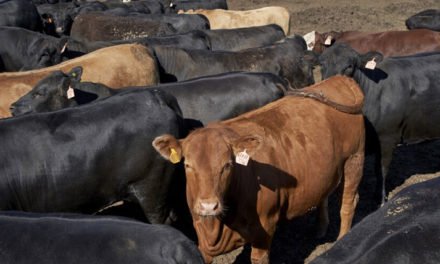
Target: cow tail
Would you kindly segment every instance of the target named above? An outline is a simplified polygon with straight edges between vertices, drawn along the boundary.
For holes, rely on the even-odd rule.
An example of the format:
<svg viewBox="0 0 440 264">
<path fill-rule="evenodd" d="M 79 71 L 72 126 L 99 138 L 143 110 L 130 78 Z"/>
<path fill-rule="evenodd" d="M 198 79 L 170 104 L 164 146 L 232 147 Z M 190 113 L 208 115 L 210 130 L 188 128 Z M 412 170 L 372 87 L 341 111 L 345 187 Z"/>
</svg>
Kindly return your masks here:
<svg viewBox="0 0 440 264">
<path fill-rule="evenodd" d="M 329 106 L 341 112 L 351 114 L 358 114 L 362 113 L 363 101 L 355 105 L 351 106 L 343 105 L 335 102 L 331 100 L 324 95 L 319 93 L 311 92 L 307 92 L 295 90 L 290 90 L 292 91 L 288 91 L 286 95 L 288 95 L 313 99 Z"/>
</svg>

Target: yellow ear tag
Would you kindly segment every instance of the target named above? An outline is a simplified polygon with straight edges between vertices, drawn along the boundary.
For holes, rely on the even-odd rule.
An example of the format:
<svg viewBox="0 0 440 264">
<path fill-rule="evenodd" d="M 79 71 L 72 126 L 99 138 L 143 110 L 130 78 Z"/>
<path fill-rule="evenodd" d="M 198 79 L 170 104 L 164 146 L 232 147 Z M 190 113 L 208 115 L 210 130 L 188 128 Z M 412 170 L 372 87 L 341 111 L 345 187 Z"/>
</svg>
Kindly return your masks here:
<svg viewBox="0 0 440 264">
<path fill-rule="evenodd" d="M 76 73 L 74 72 L 72 72 L 71 75 L 72 77 L 76 77 Z"/>
<path fill-rule="evenodd" d="M 174 148 L 171 148 L 171 152 L 169 158 L 172 163 L 175 164 L 180 162 L 181 158 Z"/>
</svg>

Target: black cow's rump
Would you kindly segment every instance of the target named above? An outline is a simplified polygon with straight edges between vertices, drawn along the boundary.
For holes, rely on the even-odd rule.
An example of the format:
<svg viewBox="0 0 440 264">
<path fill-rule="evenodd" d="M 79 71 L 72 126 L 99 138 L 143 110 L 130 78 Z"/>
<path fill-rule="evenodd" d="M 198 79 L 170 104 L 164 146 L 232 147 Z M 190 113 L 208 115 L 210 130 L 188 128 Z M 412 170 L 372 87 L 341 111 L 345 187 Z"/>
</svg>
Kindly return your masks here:
<svg viewBox="0 0 440 264">
<path fill-rule="evenodd" d="M 351 231 L 335 244 L 331 249 L 315 259 L 311 264 L 366 264 L 377 263 L 398 264 L 415 263 L 434 264 L 440 262 L 440 252 L 437 247 L 440 243 L 440 228 L 438 224 L 440 219 L 440 191 L 440 177 L 405 188 L 378 210 L 369 215 L 353 227 Z"/>
<path fill-rule="evenodd" d="M 85 263 L 90 264 L 104 263 L 109 264 L 124 264 L 180 263 L 184 264 L 203 263 L 203 259 L 195 244 L 180 232 L 168 226 L 162 225 L 151 225 L 124 218 L 91 216 L 72 214 L 42 214 L 19 212 L 1 212 L 0 217 L 0 234 L 1 254 L 0 259 L 2 263 L 40 264 L 56 264 L 60 263 L 71 264 Z"/>
<path fill-rule="evenodd" d="M 17 27 L 28 29 L 33 31 L 42 32 L 43 28 L 43 24 L 39 14 L 35 5 L 31 1 L 27 0 L 4 0 L 0 2 L 0 26 L 4 26 Z"/>
<path fill-rule="evenodd" d="M 440 53 L 426 53 L 403 57 L 392 57 L 384 59 L 380 53 L 374 52 L 359 54 L 346 44 L 336 44 L 323 52 L 320 58 L 323 79 L 334 75 L 341 74 L 353 77 L 359 84 L 365 95 L 365 100 L 363 111 L 366 118 L 367 138 L 366 147 L 367 151 L 375 153 L 376 161 L 376 174 L 379 178 L 377 190 L 382 192 L 382 203 L 386 198 L 385 180 L 395 147 L 399 144 L 407 144 L 440 137 L 440 93 L 438 89 L 440 82 Z M 367 62 L 373 59 L 378 63 L 374 70 L 366 68 Z"/>
<path fill-rule="evenodd" d="M 424 28 L 433 30 L 438 31 L 440 31 L 440 9 L 429 9 L 418 13 L 408 18 L 405 22 L 406 25 L 408 29 L 415 29 Z"/>
<path fill-rule="evenodd" d="M 0 210 L 19 210 L 41 212 L 74 212 L 93 213 L 116 201 L 123 200 L 136 202 L 141 206 L 148 220 L 152 223 L 163 223 L 169 216 L 173 192 L 170 187 L 175 179 L 171 176 L 175 166 L 171 166 L 158 155 L 151 145 L 152 140 L 160 134 L 169 133 L 179 136 L 185 133 L 182 128 L 181 112 L 174 97 L 161 91 L 152 89 L 147 91 L 134 91 L 130 93 L 122 93 L 90 104 L 48 113 L 41 113 L 0 120 L 0 136 L 2 140 L 0 144 Z"/>
<path fill-rule="evenodd" d="M 0 71 L 16 71 L 37 69 L 54 65 L 60 63 L 62 59 L 62 55 L 67 39 L 60 39 L 40 33 L 21 28 L 11 27 L 0 27 Z"/>
</svg>

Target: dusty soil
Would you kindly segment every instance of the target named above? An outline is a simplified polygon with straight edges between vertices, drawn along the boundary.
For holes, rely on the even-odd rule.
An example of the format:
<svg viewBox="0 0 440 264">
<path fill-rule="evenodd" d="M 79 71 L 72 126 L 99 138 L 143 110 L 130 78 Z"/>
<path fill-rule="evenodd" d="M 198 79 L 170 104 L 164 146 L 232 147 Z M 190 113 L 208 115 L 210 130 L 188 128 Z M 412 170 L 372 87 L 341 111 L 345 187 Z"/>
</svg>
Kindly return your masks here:
<svg viewBox="0 0 440 264">
<path fill-rule="evenodd" d="M 377 1 L 353 0 L 228 0 L 229 8 L 233 10 L 243 10 L 275 5 L 285 7 L 291 12 L 291 33 L 303 34 L 315 30 L 319 32 L 349 30 L 375 31 L 396 30 L 405 30 L 404 20 L 411 15 L 428 8 L 440 8 L 440 0 L 395 0 Z M 337 195 L 333 195 L 330 200 L 330 223 L 328 235 L 321 239 L 316 239 L 314 235 L 316 211 L 307 215 L 289 222 L 280 224 L 274 239 L 270 258 L 271 264 L 293 264 L 304 263 L 305 260 L 309 261 L 329 247 L 336 238 L 339 228 L 339 211 Z M 439 176 L 440 166 L 440 141 L 432 141 L 415 145 L 398 147 L 394 154 L 387 182 L 387 189 L 392 190 L 403 183 L 412 175 L 418 173 L 403 185 L 412 184 L 422 179 Z M 364 176 L 360 188 L 360 199 L 354 220 L 354 225 L 377 208 L 378 204 L 374 202 L 373 195 L 376 181 L 373 172 L 373 157 L 367 157 L 364 172 Z M 234 255 L 224 256 L 216 260 L 216 263 L 250 263 L 249 258 L 250 250 L 246 246 L 243 251 L 237 250 Z"/>
</svg>

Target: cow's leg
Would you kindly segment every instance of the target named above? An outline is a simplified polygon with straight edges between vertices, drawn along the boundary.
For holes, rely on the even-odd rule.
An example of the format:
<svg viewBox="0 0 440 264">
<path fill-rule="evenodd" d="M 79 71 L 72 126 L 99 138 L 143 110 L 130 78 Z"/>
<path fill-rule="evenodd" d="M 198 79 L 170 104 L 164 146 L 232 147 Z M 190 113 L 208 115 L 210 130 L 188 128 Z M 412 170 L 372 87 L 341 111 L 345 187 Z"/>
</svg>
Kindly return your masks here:
<svg viewBox="0 0 440 264">
<path fill-rule="evenodd" d="M 381 206 L 386 202 L 387 196 L 386 183 L 386 179 L 391 162 L 395 144 L 394 142 L 390 142 L 387 140 L 381 139 L 380 149 L 380 153 L 376 153 L 376 159 L 375 172 L 377 176 L 376 193 L 377 196 L 380 200 Z"/>
<path fill-rule="evenodd" d="M 363 150 L 356 153 L 348 158 L 344 165 L 344 176 L 342 196 L 340 214 L 341 222 L 340 227 L 340 231 L 338 236 L 338 240 L 343 236 L 350 230 L 356 206 L 359 198 L 357 190 L 362 177 L 363 168 L 364 160 L 364 152 Z"/>
<path fill-rule="evenodd" d="M 317 238 L 321 238 L 324 237 L 327 231 L 329 223 L 328 208 L 328 197 L 326 197 L 320 204 L 318 207 L 318 226 L 317 230 L 316 235 Z"/>
<path fill-rule="evenodd" d="M 162 224 L 170 222 L 170 200 L 169 202 L 170 194 L 170 189 L 172 184 L 174 168 L 161 160 L 158 160 L 148 174 L 144 179 L 131 185 L 129 188 L 129 193 L 138 203 L 142 208 L 145 215 L 149 222 L 153 224 Z"/>
</svg>

